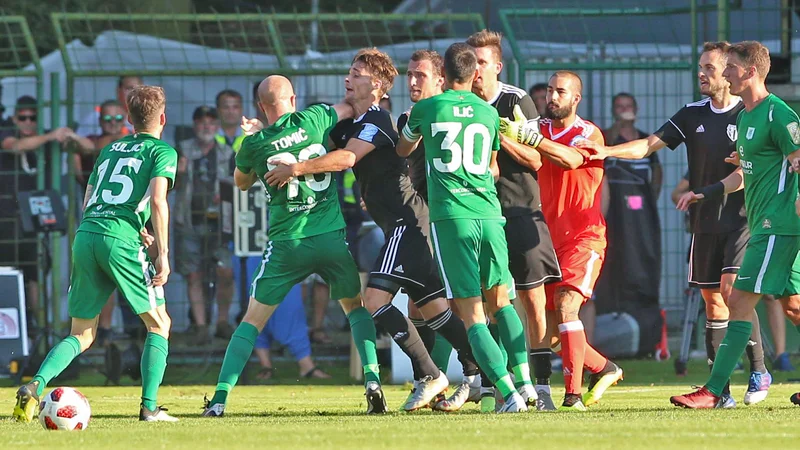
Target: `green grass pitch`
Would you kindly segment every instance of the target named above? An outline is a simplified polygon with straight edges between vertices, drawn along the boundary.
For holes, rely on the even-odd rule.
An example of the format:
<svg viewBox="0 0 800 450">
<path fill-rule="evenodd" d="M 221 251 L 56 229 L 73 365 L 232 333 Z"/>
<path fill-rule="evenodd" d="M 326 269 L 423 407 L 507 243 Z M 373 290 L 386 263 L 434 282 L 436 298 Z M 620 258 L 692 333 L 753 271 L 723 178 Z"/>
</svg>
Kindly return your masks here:
<svg viewBox="0 0 800 450">
<path fill-rule="evenodd" d="M 793 374 L 779 376 L 766 402 L 746 408 L 741 402 L 747 375 L 735 375 L 733 391 L 740 406 L 734 410 L 688 411 L 670 406 L 668 396 L 689 391 L 691 383 L 702 383 L 706 373 L 701 364 L 694 364 L 689 378 L 675 379 L 669 363 L 633 362 L 624 365 L 628 374 L 625 381 L 609 390 L 602 402 L 585 413 L 531 413 L 510 415 L 480 414 L 476 405 L 470 405 L 462 412 L 449 414 L 426 411 L 410 414 L 394 411 L 384 416 L 364 416 L 363 388 L 356 385 L 286 385 L 240 386 L 233 390 L 225 417 L 221 419 L 200 419 L 203 394 L 213 391 L 213 384 L 198 386 L 163 386 L 159 400 L 182 422 L 147 424 L 137 422 L 139 388 L 134 386 L 112 387 L 79 387 L 91 403 L 94 414 L 87 431 L 70 433 L 45 431 L 38 423 L 18 424 L 9 419 L 13 404 L 14 388 L 0 388 L 0 398 L 4 399 L 0 430 L 4 448 L 48 448 L 81 449 L 134 448 L 199 449 L 210 448 L 283 449 L 328 448 L 367 449 L 458 448 L 618 449 L 759 448 L 796 448 L 800 442 L 800 408 L 789 404 L 788 397 L 800 387 L 785 381 Z M 384 386 L 390 409 L 398 409 L 407 392 L 402 386 Z M 554 386 L 554 395 L 563 395 L 563 388 Z"/>
</svg>

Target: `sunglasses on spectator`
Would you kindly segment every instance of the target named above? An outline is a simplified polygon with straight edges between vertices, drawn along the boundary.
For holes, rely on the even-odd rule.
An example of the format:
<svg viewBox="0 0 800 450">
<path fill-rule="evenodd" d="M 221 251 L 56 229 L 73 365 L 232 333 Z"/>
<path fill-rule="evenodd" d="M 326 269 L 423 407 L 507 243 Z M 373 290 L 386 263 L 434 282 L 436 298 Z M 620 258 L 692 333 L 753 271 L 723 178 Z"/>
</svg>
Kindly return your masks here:
<svg viewBox="0 0 800 450">
<path fill-rule="evenodd" d="M 33 122 L 37 121 L 37 115 L 17 115 L 17 120 L 22 122 L 29 121 Z"/>
<path fill-rule="evenodd" d="M 101 119 L 105 122 L 110 122 L 114 121 L 119 122 L 123 121 L 124 117 L 124 116 L 120 114 L 112 116 L 113 115 L 104 115 Z"/>
</svg>

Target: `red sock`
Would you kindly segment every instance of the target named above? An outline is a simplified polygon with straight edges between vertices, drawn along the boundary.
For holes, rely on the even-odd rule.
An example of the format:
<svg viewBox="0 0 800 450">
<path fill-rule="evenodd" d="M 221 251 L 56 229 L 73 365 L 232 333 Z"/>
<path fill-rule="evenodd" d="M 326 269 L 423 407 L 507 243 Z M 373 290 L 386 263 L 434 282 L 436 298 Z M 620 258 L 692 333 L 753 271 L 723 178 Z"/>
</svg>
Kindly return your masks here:
<svg viewBox="0 0 800 450">
<path fill-rule="evenodd" d="M 602 371 L 605 367 L 608 361 L 608 360 L 589 344 L 587 343 L 585 347 L 585 352 L 584 367 L 591 373 L 598 373 Z"/>
<path fill-rule="evenodd" d="M 558 325 L 561 339 L 563 371 L 566 391 L 567 394 L 581 394 L 581 390 L 585 350 L 587 346 L 583 325 L 581 321 L 573 321 L 564 323 Z"/>
</svg>

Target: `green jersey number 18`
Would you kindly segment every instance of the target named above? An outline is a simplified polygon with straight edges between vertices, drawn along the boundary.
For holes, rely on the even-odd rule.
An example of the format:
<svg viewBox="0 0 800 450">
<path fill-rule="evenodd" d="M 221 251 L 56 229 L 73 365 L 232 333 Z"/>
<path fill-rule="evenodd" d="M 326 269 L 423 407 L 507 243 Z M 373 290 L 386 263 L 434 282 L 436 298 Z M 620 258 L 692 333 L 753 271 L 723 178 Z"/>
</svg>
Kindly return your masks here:
<svg viewBox="0 0 800 450">
<path fill-rule="evenodd" d="M 297 157 L 288 152 L 280 153 L 269 158 L 267 164 L 269 171 L 277 167 L 269 161 L 280 160 L 290 163 L 304 162 L 315 157 L 320 157 L 328 153 L 323 145 L 316 143 L 300 150 Z M 300 177 L 305 185 L 314 192 L 323 192 L 327 190 L 331 183 L 332 177 L 330 173 L 319 174 L 322 176 L 322 180 L 317 181 L 314 175 L 305 175 Z M 287 184 L 287 199 L 292 200 L 299 196 L 301 179 L 295 179 Z"/>
</svg>

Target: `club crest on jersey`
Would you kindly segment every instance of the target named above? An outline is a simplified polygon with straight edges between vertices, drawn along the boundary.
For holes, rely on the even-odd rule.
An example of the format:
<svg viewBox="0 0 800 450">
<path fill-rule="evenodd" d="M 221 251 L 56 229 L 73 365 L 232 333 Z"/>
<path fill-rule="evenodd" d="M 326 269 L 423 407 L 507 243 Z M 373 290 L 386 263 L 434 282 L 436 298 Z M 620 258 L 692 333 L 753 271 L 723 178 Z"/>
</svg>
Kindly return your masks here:
<svg viewBox="0 0 800 450">
<path fill-rule="evenodd" d="M 577 135 L 570 140 L 569 146 L 574 147 L 576 147 L 578 142 L 587 140 L 584 136 L 580 135 Z"/>
<path fill-rule="evenodd" d="M 768 219 L 764 219 L 762 226 L 763 229 L 771 229 L 771 221 Z"/>
<path fill-rule="evenodd" d="M 746 134 L 746 138 L 747 140 L 751 140 L 753 137 L 755 132 L 755 128 L 753 127 L 748 127 Z"/>
<path fill-rule="evenodd" d="M 800 127 L 797 122 L 791 122 L 786 127 L 791 137 L 792 141 L 795 145 L 800 145 Z"/>
<path fill-rule="evenodd" d="M 734 124 L 728 124 L 727 127 L 727 135 L 732 142 L 736 141 L 738 137 L 738 133 L 737 126 Z"/>
<path fill-rule="evenodd" d="M 454 117 L 469 118 L 473 117 L 474 115 L 472 106 L 461 107 L 455 106 L 453 108 L 453 113 Z"/>
</svg>

